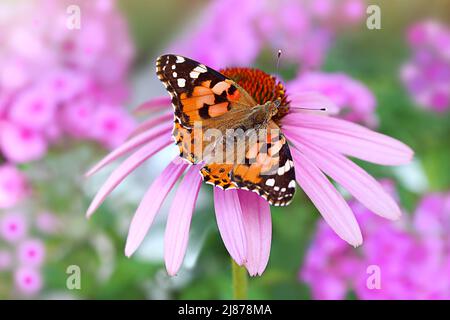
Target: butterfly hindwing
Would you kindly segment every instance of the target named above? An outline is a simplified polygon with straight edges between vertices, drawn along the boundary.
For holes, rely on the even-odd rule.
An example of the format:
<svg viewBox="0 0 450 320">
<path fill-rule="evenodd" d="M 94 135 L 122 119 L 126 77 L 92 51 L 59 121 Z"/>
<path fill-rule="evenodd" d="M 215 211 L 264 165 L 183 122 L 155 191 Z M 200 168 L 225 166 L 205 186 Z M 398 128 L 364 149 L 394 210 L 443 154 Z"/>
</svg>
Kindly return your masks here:
<svg viewBox="0 0 450 320">
<path fill-rule="evenodd" d="M 210 184 L 214 186 L 219 187 L 225 190 L 229 189 L 233 189 L 237 188 L 236 183 L 231 180 L 231 172 L 233 169 L 234 165 L 230 164 L 222 164 L 212 163 L 204 166 L 200 171 L 201 174 L 205 183 Z"/>
<path fill-rule="evenodd" d="M 294 195 L 296 187 L 294 165 L 287 141 L 275 123 L 271 121 L 268 127 L 275 130 L 268 130 L 267 141 L 259 141 L 255 144 L 250 145 L 247 150 L 245 163 L 236 165 L 231 173 L 231 179 L 239 188 L 249 190 L 257 193 L 264 198 L 271 204 L 277 206 L 289 205 Z"/>
</svg>

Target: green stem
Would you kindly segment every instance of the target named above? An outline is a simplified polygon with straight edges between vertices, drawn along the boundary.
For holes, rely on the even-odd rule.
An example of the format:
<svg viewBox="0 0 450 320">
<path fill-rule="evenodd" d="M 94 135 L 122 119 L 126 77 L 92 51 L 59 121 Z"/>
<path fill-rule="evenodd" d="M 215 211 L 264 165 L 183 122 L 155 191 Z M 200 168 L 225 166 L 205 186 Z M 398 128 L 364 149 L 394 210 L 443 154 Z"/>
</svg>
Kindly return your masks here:
<svg viewBox="0 0 450 320">
<path fill-rule="evenodd" d="M 232 273 L 233 295 L 233 299 L 238 300 L 243 300 L 248 299 L 248 281 L 247 272 L 245 268 L 240 266 L 232 259 L 231 258 L 232 264 Z"/>
</svg>

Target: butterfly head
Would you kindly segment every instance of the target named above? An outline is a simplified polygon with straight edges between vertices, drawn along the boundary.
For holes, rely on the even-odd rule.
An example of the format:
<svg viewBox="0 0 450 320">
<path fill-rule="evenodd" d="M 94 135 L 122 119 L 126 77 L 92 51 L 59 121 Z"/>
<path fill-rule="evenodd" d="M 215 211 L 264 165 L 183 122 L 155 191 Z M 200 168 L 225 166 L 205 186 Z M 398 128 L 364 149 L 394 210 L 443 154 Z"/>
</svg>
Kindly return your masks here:
<svg viewBox="0 0 450 320">
<path fill-rule="evenodd" d="M 280 106 L 281 104 L 281 99 L 275 99 L 277 100 L 266 102 L 266 104 L 265 105 L 267 109 L 267 113 L 269 114 L 270 118 L 271 118 L 277 114 Z"/>
<path fill-rule="evenodd" d="M 272 102 L 272 104 L 276 107 L 277 111 L 280 106 L 282 102 L 281 98 L 277 98 L 277 99 Z"/>
<path fill-rule="evenodd" d="M 262 105 L 258 105 L 254 107 L 254 112 L 257 112 L 265 115 L 266 118 L 268 118 L 268 120 L 277 114 L 279 105 L 280 104 L 275 101 L 269 101 Z"/>
</svg>

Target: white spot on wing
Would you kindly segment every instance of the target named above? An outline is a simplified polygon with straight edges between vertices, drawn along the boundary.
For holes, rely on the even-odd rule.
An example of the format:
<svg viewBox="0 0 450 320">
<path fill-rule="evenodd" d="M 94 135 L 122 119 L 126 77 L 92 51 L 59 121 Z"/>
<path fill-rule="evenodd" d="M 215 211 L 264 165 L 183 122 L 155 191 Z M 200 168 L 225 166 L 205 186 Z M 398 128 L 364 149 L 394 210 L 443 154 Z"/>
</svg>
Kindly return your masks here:
<svg viewBox="0 0 450 320">
<path fill-rule="evenodd" d="M 180 88 L 186 87 L 185 86 L 186 80 L 181 78 L 179 78 L 178 80 L 177 78 L 177 83 Z"/>
<path fill-rule="evenodd" d="M 172 74 L 175 79 L 177 76 L 177 72 L 173 72 L 173 74 Z"/>
<path fill-rule="evenodd" d="M 291 166 L 290 168 L 290 161 L 286 161 L 284 168 L 284 169 L 286 172 L 290 170 Z"/>
<path fill-rule="evenodd" d="M 275 179 L 271 178 L 267 180 L 266 183 L 267 186 L 274 186 L 275 182 Z"/>
<path fill-rule="evenodd" d="M 199 75 L 199 72 L 193 71 L 190 72 L 190 77 L 193 79 L 197 79 Z"/>
<path fill-rule="evenodd" d="M 203 73 L 207 72 L 207 70 L 205 66 L 204 65 L 200 65 L 196 67 L 192 70 L 199 73 Z"/>
<path fill-rule="evenodd" d="M 179 56 L 177 56 L 176 63 L 181 63 L 185 62 L 185 59 L 183 57 Z"/>
<path fill-rule="evenodd" d="M 288 186 L 290 188 L 295 188 L 296 184 L 295 180 L 291 180 Z"/>
</svg>

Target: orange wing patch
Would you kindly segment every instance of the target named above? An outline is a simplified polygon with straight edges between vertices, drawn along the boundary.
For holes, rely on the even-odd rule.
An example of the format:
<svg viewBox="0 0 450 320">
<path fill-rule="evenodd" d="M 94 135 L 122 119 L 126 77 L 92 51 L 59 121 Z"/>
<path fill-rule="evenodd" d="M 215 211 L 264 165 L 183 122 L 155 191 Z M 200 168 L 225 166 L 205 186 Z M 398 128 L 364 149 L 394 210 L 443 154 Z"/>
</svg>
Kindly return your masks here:
<svg viewBox="0 0 450 320">
<path fill-rule="evenodd" d="M 250 181 L 255 184 L 260 183 L 262 179 L 260 174 L 261 172 L 261 165 L 258 163 L 254 163 L 250 165 L 251 166 L 244 164 L 238 165 L 237 164 L 233 170 L 232 175 L 234 181 L 239 184 L 245 181 Z M 249 188 L 245 188 L 243 189 L 247 189 Z"/>
<path fill-rule="evenodd" d="M 205 81 L 194 87 L 191 94 L 185 93 L 180 94 L 181 112 L 188 118 L 190 123 L 192 124 L 196 121 L 200 121 L 221 116 L 230 110 L 230 101 L 228 97 L 235 99 L 240 96 L 231 80 L 225 80 L 218 83 L 211 88 L 211 81 Z M 234 93 L 229 95 L 228 91 Z"/>
<path fill-rule="evenodd" d="M 189 162 L 193 164 L 197 163 L 201 160 L 202 156 L 202 152 L 203 132 L 200 130 L 194 130 L 187 128 L 183 127 L 176 118 L 174 122 L 174 127 L 172 133 L 173 138 L 179 148 L 180 156 L 185 159 Z"/>
<path fill-rule="evenodd" d="M 295 192 L 295 173 L 292 159 L 286 139 L 279 130 L 278 126 L 273 121 L 269 121 L 267 134 L 257 137 L 261 140 L 253 142 L 247 149 L 245 163 L 236 165 L 231 172 L 231 180 L 236 183 L 238 188 L 252 191 L 257 193 L 265 199 L 271 204 L 277 206 L 283 206 L 290 203 Z"/>
<path fill-rule="evenodd" d="M 208 184 L 219 187 L 225 190 L 228 189 L 232 189 L 236 188 L 236 183 L 231 180 L 231 171 L 233 168 L 233 164 L 221 164 L 213 163 L 204 166 L 200 172 L 203 176 L 203 180 Z"/>
</svg>

